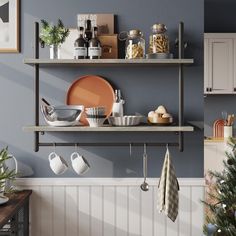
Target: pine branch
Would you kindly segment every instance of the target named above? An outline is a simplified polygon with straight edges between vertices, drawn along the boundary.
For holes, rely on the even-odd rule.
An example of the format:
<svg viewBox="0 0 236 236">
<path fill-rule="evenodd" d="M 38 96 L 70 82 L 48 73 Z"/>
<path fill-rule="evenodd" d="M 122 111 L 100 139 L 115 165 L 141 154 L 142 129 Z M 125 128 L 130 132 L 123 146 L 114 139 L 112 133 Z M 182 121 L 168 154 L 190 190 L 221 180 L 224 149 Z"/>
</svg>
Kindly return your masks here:
<svg viewBox="0 0 236 236">
<path fill-rule="evenodd" d="M 41 21 L 42 27 L 46 29 L 47 28 L 49 27 L 49 24 L 46 20 L 42 19 Z"/>
<path fill-rule="evenodd" d="M 64 25 L 61 19 L 58 19 L 58 26 L 56 27 L 60 28 L 64 28 Z"/>
</svg>

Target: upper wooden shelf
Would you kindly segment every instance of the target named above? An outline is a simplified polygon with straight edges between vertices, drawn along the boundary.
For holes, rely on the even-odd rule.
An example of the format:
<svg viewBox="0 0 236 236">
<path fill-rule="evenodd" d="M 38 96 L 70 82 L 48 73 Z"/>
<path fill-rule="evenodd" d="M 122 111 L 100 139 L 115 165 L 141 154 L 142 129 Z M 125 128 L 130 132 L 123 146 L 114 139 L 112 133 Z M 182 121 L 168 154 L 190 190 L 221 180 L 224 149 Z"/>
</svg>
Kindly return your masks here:
<svg viewBox="0 0 236 236">
<path fill-rule="evenodd" d="M 191 126 L 142 126 L 122 127 L 116 127 L 108 126 L 96 127 L 82 126 L 66 127 L 62 127 L 42 126 L 27 126 L 22 128 L 24 131 L 35 132 L 35 131 L 42 132 L 92 132 L 142 132 L 191 132 L 195 129 Z"/>
<path fill-rule="evenodd" d="M 26 58 L 28 59 L 24 59 L 24 63 L 30 65 L 34 66 L 32 65 L 49 66 L 64 66 L 62 65 L 69 66 L 126 66 L 135 65 L 144 66 L 157 65 L 155 66 L 162 65 L 178 65 L 183 64 L 187 65 L 195 63 L 193 59 L 92 59 L 94 60 L 86 59 L 77 59 L 79 60 L 73 59 L 40 59 Z"/>
</svg>

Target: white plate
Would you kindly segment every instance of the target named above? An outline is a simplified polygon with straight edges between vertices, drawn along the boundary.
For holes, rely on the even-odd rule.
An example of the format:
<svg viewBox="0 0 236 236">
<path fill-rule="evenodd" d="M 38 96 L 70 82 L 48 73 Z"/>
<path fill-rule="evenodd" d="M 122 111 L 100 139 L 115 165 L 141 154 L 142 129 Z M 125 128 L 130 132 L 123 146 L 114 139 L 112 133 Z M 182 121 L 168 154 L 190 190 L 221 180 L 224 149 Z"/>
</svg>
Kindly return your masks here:
<svg viewBox="0 0 236 236">
<path fill-rule="evenodd" d="M 0 205 L 4 204 L 9 201 L 9 198 L 7 197 L 0 197 Z"/>
</svg>

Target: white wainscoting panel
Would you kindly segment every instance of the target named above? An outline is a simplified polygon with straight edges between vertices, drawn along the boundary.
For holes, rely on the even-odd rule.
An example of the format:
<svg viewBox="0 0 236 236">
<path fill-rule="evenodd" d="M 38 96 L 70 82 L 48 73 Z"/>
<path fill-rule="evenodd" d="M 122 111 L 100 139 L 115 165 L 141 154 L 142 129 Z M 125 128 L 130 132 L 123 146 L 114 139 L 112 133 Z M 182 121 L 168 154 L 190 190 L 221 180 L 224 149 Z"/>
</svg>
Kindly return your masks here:
<svg viewBox="0 0 236 236">
<path fill-rule="evenodd" d="M 157 187 L 158 179 L 149 179 L 150 189 L 148 192 L 142 192 L 139 187 L 144 179 L 128 178 L 121 179 L 113 178 L 48 178 L 32 178 L 28 179 L 17 179 L 17 185 L 23 189 L 32 189 L 33 192 L 30 203 L 30 228 L 31 236 L 198 236 L 202 235 L 202 227 L 204 220 L 204 208 L 200 200 L 204 198 L 204 179 L 179 179 L 180 187 L 180 195 L 179 214 L 175 223 L 169 220 L 164 214 L 160 214 L 157 209 Z"/>
</svg>

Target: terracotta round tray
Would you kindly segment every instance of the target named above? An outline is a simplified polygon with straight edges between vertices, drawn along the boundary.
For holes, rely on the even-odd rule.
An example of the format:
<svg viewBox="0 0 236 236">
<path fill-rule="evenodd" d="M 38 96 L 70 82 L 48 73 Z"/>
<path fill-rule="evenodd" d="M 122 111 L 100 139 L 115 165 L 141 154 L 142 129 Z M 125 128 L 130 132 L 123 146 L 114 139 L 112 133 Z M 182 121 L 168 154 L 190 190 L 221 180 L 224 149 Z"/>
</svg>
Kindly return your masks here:
<svg viewBox="0 0 236 236">
<path fill-rule="evenodd" d="M 106 108 L 105 114 L 106 118 L 111 115 L 113 104 L 115 100 L 115 96 L 114 91 L 110 83 L 101 77 L 94 75 L 88 75 L 79 78 L 74 81 L 70 87 L 67 93 L 67 102 L 66 100 L 67 105 L 84 105 L 85 108 L 92 107 L 99 107 L 101 106 Z M 85 125 L 89 125 L 86 119 L 86 114 L 84 113 L 81 117 L 80 122 Z"/>
</svg>

